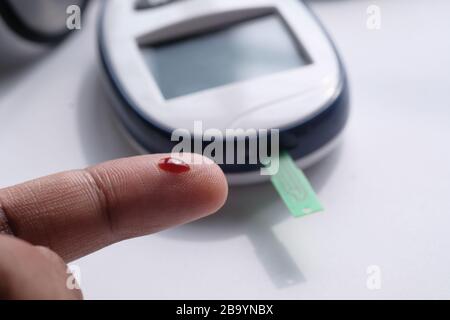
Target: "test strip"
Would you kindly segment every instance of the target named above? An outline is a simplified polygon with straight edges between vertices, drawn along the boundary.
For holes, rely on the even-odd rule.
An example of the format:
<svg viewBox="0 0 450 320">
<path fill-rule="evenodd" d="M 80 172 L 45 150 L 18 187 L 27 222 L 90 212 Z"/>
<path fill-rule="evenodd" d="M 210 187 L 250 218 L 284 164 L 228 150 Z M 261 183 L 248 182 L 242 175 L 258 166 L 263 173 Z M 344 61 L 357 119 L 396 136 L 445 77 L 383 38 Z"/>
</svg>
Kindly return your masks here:
<svg viewBox="0 0 450 320">
<path fill-rule="evenodd" d="M 295 217 L 300 217 L 321 211 L 324 209 L 310 183 L 302 171 L 296 165 L 288 152 L 281 152 L 279 159 L 279 169 L 277 173 L 271 176 L 271 180 L 275 188 L 291 213 Z"/>
</svg>

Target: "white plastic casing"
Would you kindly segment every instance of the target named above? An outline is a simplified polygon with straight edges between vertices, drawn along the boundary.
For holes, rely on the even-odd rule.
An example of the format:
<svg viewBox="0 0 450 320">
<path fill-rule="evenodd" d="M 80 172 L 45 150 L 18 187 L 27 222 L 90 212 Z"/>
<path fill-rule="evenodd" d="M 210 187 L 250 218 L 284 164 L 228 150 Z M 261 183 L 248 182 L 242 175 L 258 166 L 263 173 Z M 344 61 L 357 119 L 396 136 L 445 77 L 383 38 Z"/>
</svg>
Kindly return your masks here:
<svg viewBox="0 0 450 320">
<path fill-rule="evenodd" d="M 135 10 L 135 1 L 123 0 L 108 0 L 103 17 L 103 44 L 110 70 L 115 76 L 124 92 L 143 117 L 158 126 L 169 130 L 179 128 L 193 129 L 194 121 L 203 120 L 203 128 L 215 128 L 223 131 L 228 128 L 257 129 L 281 128 L 306 121 L 322 111 L 340 92 L 341 80 L 339 62 L 331 43 L 315 19 L 300 0 L 183 0 L 153 9 L 143 10 Z M 304 48 L 311 60 L 308 65 L 249 80 L 241 81 L 171 99 L 165 99 L 155 79 L 149 69 L 140 50 L 140 43 L 148 44 L 189 34 L 223 25 L 254 18 L 274 11 L 281 17 L 300 47 Z"/>
</svg>

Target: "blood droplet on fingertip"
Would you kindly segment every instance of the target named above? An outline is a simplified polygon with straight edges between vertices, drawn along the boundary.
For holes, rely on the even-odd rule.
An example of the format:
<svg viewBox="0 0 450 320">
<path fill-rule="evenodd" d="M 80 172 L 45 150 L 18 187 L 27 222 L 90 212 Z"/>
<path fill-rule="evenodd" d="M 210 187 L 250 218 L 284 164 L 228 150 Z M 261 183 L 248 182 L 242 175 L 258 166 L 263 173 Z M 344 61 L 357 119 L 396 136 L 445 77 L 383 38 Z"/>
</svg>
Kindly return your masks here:
<svg viewBox="0 0 450 320">
<path fill-rule="evenodd" d="M 161 170 L 168 172 L 178 174 L 186 172 L 190 170 L 190 166 L 182 160 L 171 157 L 167 157 L 160 160 L 159 159 L 158 165 Z"/>
</svg>

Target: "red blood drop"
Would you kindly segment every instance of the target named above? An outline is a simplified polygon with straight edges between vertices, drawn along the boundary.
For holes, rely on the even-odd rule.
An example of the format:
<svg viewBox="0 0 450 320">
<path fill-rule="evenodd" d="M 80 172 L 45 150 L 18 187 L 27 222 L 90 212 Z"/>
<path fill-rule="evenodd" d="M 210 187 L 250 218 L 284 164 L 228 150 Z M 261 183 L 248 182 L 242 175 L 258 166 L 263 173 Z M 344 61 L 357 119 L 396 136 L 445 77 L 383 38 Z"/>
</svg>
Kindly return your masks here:
<svg viewBox="0 0 450 320">
<path fill-rule="evenodd" d="M 172 173 L 176 173 L 177 174 L 186 172 L 190 170 L 190 166 L 181 160 L 175 158 L 169 157 L 160 160 L 158 164 L 159 168 L 160 168 L 165 171 Z"/>
</svg>

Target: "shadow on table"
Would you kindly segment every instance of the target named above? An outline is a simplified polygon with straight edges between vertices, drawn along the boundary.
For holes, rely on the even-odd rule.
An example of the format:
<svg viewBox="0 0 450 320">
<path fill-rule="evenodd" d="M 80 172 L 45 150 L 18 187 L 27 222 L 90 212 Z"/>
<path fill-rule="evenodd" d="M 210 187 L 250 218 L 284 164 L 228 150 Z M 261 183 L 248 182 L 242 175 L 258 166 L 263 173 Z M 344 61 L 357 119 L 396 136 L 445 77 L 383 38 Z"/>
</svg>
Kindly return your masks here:
<svg viewBox="0 0 450 320">
<path fill-rule="evenodd" d="M 224 207 L 216 214 L 202 220 L 164 232 L 159 236 L 184 241 L 220 241 L 239 236 L 247 236 L 250 240 L 255 249 L 255 253 L 267 272 L 276 287 L 282 288 L 306 281 L 299 267 L 287 250 L 271 229 L 286 219 L 293 219 L 287 210 L 279 212 L 281 200 L 275 190 L 269 182 L 257 185 L 236 187 L 231 188 L 228 200 Z M 112 159 L 137 154 L 118 128 L 106 95 L 99 80 L 97 68 L 93 67 L 85 79 L 84 84 L 80 91 L 79 110 L 80 131 L 86 158 L 90 164 L 98 163 Z M 338 161 L 340 152 L 339 147 L 326 158 L 308 169 L 306 173 L 315 189 L 320 192 Z"/>
</svg>

